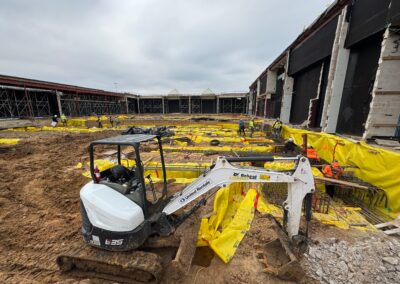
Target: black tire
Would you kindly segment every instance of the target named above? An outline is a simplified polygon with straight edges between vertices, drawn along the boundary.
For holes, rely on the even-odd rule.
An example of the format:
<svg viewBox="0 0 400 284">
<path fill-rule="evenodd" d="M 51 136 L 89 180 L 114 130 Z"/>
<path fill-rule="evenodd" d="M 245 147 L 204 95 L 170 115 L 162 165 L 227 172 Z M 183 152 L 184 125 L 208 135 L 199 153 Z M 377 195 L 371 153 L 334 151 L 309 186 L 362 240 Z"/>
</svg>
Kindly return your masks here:
<svg viewBox="0 0 400 284">
<path fill-rule="evenodd" d="M 216 139 L 214 139 L 210 141 L 210 145 L 213 146 L 219 146 L 220 145 L 220 141 Z"/>
</svg>

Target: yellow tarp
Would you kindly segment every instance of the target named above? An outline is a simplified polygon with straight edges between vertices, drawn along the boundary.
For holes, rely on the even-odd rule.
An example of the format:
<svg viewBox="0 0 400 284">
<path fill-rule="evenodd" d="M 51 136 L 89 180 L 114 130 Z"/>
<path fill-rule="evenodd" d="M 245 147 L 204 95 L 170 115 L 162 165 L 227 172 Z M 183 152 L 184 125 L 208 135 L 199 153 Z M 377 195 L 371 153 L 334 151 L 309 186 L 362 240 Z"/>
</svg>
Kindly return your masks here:
<svg viewBox="0 0 400 284">
<path fill-rule="evenodd" d="M 257 142 L 262 143 L 260 142 L 267 143 L 273 143 L 273 141 L 269 139 L 265 138 L 248 138 L 250 137 L 245 138 L 241 137 L 213 137 L 201 135 L 197 135 L 189 134 L 191 135 L 187 135 L 193 142 L 197 143 L 206 142 L 210 142 L 215 139 L 219 140 L 223 143 L 228 143 L 226 142 L 233 143 L 241 143 L 248 144 L 251 142 Z"/>
<path fill-rule="evenodd" d="M 190 183 L 195 179 L 206 169 L 212 164 L 209 163 L 166 163 L 167 173 L 167 179 L 175 178 L 175 183 L 183 184 Z M 151 162 L 146 163 L 144 175 L 146 176 L 150 173 L 154 183 L 163 182 L 163 175 L 160 162 L 151 161 Z M 100 172 L 104 171 L 112 167 L 118 163 L 109 160 L 103 159 L 95 159 L 94 164 L 99 168 Z M 135 160 L 130 160 L 124 159 L 120 161 L 123 165 L 127 167 L 131 167 L 135 165 Z M 90 178 L 90 171 L 87 171 L 82 174 L 86 177 Z M 87 162 L 88 167 L 90 162 Z M 182 168 L 187 170 L 181 170 Z"/>
<path fill-rule="evenodd" d="M 86 127 L 86 120 L 84 119 L 79 119 L 76 118 L 72 119 L 67 119 L 67 126 L 80 127 Z"/>
<path fill-rule="evenodd" d="M 178 146 L 180 147 L 174 146 L 166 146 L 168 145 L 164 146 L 163 147 L 164 150 L 170 150 L 174 151 L 178 150 L 183 151 L 208 151 L 225 152 L 229 152 L 233 151 L 238 152 L 244 151 L 245 152 L 271 152 L 274 148 L 270 146 L 245 146 L 241 147 L 235 146 L 236 147 L 224 146 Z"/>
<path fill-rule="evenodd" d="M 56 127 L 44 126 L 42 127 L 33 127 L 15 128 L 11 128 L 7 129 L 8 131 L 25 132 L 47 131 L 56 131 L 67 132 L 86 133 L 90 133 L 103 131 L 107 130 L 111 130 L 107 128 L 84 128 L 64 127 L 58 126 Z"/>
<path fill-rule="evenodd" d="M 297 145 L 302 145 L 302 135 L 306 133 L 308 144 L 312 146 L 317 152 L 320 157 L 329 162 L 332 161 L 335 144 L 340 143 L 336 147 L 335 158 L 342 166 L 355 166 L 359 168 L 352 169 L 355 176 L 377 187 L 382 189 L 386 192 L 388 199 L 388 211 L 400 212 L 400 153 L 371 146 L 363 141 L 356 143 L 344 138 L 329 134 L 291 128 L 287 126 L 283 126 L 282 136 L 286 139 L 292 137 Z"/>
<path fill-rule="evenodd" d="M 230 261 L 244 236 L 250 228 L 254 215 L 255 209 L 264 214 L 270 214 L 276 217 L 283 217 L 283 212 L 282 208 L 269 203 L 254 189 L 250 189 L 245 193 L 246 184 L 238 183 L 225 188 L 221 188 L 216 194 L 214 201 L 214 213 L 211 217 L 202 219 L 198 235 L 197 246 L 209 246 L 226 264 Z M 364 231 L 372 231 L 376 230 L 374 226 L 366 221 L 364 217 L 359 212 L 361 208 L 344 207 L 332 204 L 327 214 L 313 212 L 313 218 L 325 224 L 332 225 L 342 229 L 347 229 L 352 228 Z M 319 175 L 317 168 L 312 171 Z"/>
<path fill-rule="evenodd" d="M 13 145 L 18 144 L 20 139 L 12 139 L 0 138 L 0 144 L 4 144 Z"/>
<path fill-rule="evenodd" d="M 254 212 L 259 196 L 256 190 L 250 189 L 243 198 L 241 184 L 235 184 L 228 187 L 222 188 L 217 192 L 214 201 L 214 215 L 209 218 L 202 218 L 198 236 L 198 246 L 208 246 L 226 263 L 230 261 L 244 236 L 249 229 L 254 216 Z"/>
</svg>

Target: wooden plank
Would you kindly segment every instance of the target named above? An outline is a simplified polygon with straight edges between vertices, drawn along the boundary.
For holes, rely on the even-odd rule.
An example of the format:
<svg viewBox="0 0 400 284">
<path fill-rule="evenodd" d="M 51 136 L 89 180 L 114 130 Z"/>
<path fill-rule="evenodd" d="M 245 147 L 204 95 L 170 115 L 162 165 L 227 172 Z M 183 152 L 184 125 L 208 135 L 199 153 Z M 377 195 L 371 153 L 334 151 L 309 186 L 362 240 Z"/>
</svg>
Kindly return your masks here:
<svg viewBox="0 0 400 284">
<path fill-rule="evenodd" d="M 400 228 L 396 228 L 394 229 L 383 231 L 383 232 L 388 235 L 396 234 L 400 234 Z"/>
<path fill-rule="evenodd" d="M 392 124 L 382 124 L 384 123 L 380 124 L 376 123 L 371 126 L 376 127 L 391 127 L 389 128 L 395 127 L 398 125 L 394 123 Z"/>
<path fill-rule="evenodd" d="M 331 178 L 314 176 L 315 181 L 318 182 L 327 183 L 345 187 L 348 187 L 361 189 L 368 190 L 368 187 L 360 185 L 356 183 L 339 180 Z"/>
<path fill-rule="evenodd" d="M 375 139 L 375 142 L 379 145 L 384 146 L 395 147 L 399 147 L 400 145 L 400 143 L 398 141 L 390 140 L 379 139 Z"/>
<path fill-rule="evenodd" d="M 386 56 L 382 57 L 382 60 L 386 60 L 388 61 L 391 60 L 389 61 L 394 60 L 400 60 L 400 56 Z"/>
</svg>

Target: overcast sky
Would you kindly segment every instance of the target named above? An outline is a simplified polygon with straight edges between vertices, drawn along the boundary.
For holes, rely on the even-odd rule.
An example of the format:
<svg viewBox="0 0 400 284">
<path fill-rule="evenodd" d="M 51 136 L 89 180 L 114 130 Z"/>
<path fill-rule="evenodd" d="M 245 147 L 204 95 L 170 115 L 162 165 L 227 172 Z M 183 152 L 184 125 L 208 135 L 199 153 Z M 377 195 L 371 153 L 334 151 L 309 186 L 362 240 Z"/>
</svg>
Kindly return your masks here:
<svg viewBox="0 0 400 284">
<path fill-rule="evenodd" d="M 207 88 L 216 92 L 227 91 L 247 91 L 249 86 L 271 61 L 277 57 L 289 43 L 328 6 L 331 0 L 117 0 L 102 1 L 76 0 L 55 0 L 39 1 L 1 0 L 0 9 L 0 74 L 9 75 L 110 90 L 146 93 L 166 93 L 175 88 L 182 92 L 200 92 Z"/>
</svg>

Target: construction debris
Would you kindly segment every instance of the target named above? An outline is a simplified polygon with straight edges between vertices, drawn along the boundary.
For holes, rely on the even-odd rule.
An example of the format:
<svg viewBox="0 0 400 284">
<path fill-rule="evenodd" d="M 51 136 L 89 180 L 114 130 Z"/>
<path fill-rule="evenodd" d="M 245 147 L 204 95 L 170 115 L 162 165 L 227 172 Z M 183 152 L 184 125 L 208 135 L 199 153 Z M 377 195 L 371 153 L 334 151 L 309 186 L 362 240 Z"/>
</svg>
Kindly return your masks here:
<svg viewBox="0 0 400 284">
<path fill-rule="evenodd" d="M 395 220 L 388 222 L 382 223 L 375 225 L 376 228 L 382 230 L 385 234 L 389 235 L 393 235 L 396 234 L 400 235 L 400 214 Z"/>
<path fill-rule="evenodd" d="M 400 242 L 396 239 L 385 239 L 372 236 L 353 242 L 349 242 L 334 238 L 330 238 L 324 242 L 319 244 L 311 245 L 302 262 L 302 264 L 308 276 L 322 283 L 398 283 L 400 278 Z"/>
</svg>

